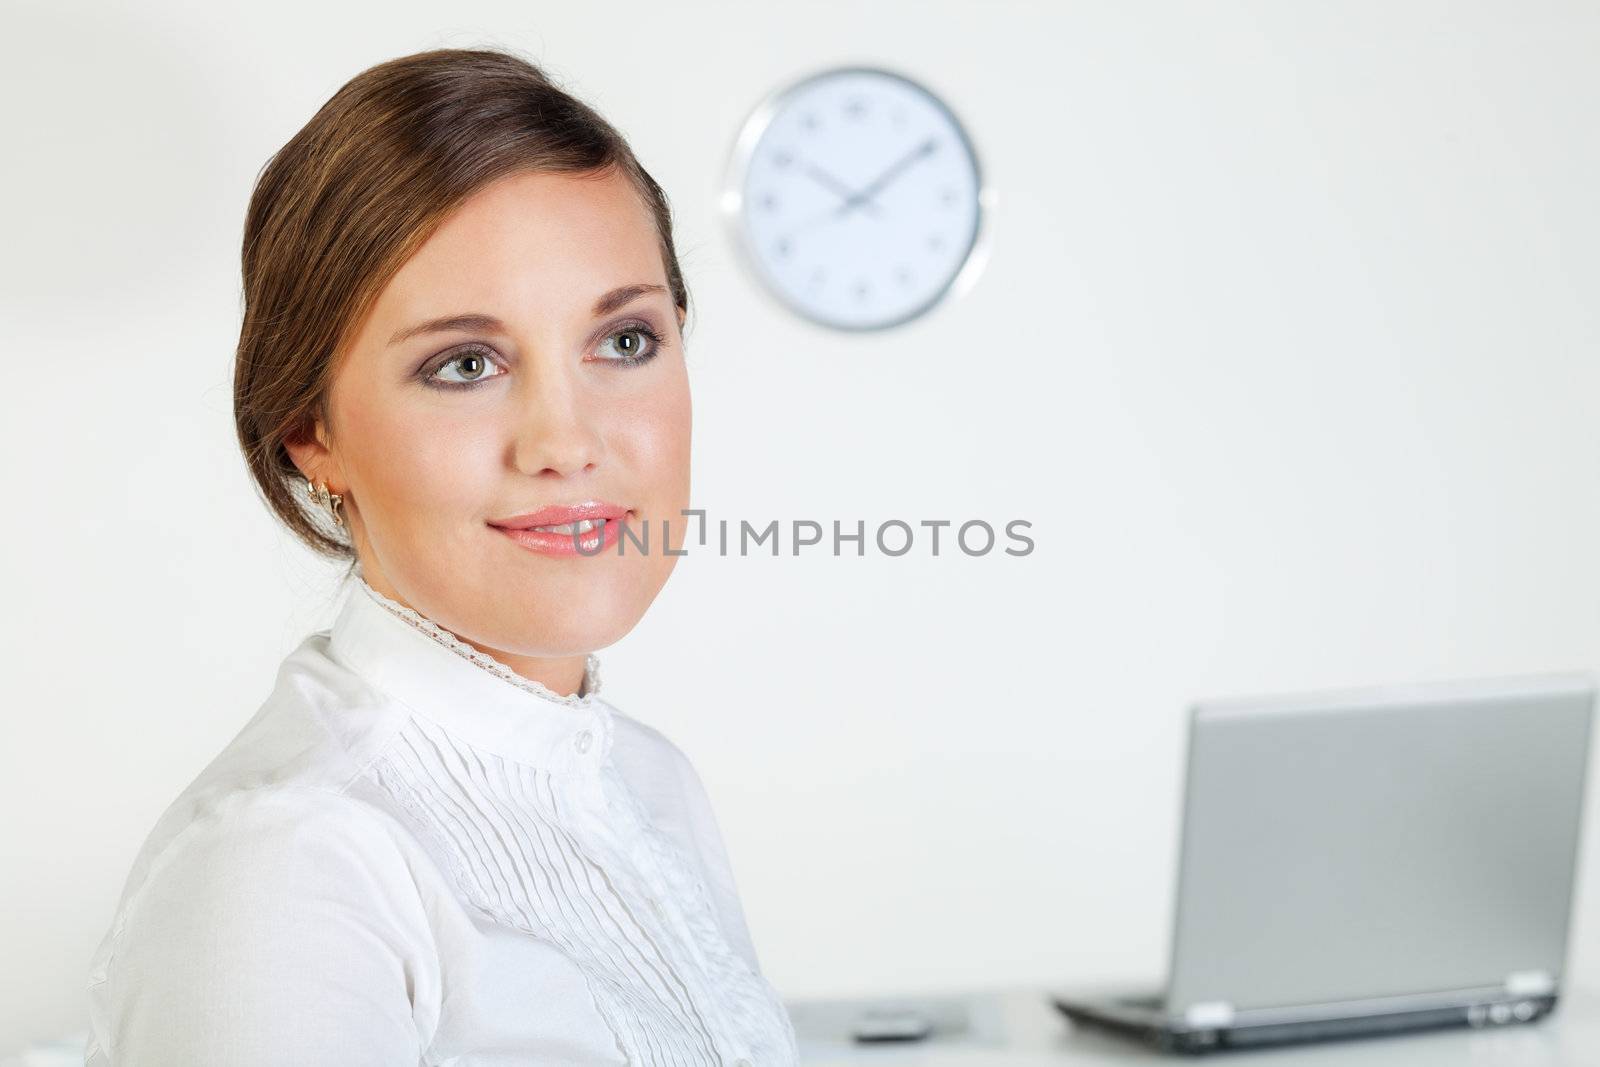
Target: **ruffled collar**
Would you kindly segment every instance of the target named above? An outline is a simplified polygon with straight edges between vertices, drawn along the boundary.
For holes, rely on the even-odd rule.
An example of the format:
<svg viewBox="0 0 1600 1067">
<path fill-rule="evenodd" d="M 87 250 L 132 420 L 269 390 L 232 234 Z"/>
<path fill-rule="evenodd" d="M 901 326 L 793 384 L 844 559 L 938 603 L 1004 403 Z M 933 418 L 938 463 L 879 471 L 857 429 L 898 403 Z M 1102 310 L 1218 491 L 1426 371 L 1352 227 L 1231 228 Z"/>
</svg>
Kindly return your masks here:
<svg viewBox="0 0 1600 1067">
<path fill-rule="evenodd" d="M 377 688 L 475 746 L 523 763 L 564 772 L 593 772 L 607 760 L 615 725 L 608 705 L 597 696 L 600 686 L 598 657 L 587 655 L 583 682 L 577 694 L 562 695 L 515 672 L 509 665 L 476 649 L 420 613 L 381 594 L 366 582 L 358 567 L 343 605 L 330 630 L 330 654 Z"/>
</svg>

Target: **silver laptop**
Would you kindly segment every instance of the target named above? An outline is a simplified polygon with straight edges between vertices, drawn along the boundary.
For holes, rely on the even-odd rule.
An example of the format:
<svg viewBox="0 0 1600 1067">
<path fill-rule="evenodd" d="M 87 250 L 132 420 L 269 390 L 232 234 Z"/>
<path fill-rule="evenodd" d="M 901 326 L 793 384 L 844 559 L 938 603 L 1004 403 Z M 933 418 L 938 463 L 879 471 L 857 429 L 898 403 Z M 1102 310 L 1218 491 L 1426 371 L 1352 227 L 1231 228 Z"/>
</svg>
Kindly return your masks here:
<svg viewBox="0 0 1600 1067">
<path fill-rule="evenodd" d="M 1050 992 L 1051 1001 L 1073 1021 L 1117 1029 L 1165 1050 L 1191 1052 L 1448 1026 L 1529 1023 L 1555 1009 L 1565 960 L 1596 683 L 1594 674 L 1575 672 L 1200 702 L 1190 709 L 1188 760 L 1173 938 L 1165 989 Z"/>
</svg>

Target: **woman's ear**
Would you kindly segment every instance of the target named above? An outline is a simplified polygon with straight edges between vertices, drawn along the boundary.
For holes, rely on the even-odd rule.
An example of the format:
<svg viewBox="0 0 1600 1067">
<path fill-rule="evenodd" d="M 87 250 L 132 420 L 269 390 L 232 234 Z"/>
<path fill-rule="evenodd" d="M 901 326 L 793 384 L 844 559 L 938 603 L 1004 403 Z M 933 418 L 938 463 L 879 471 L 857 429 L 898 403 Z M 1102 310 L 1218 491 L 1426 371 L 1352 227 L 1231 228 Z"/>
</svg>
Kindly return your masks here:
<svg viewBox="0 0 1600 1067">
<path fill-rule="evenodd" d="M 317 418 L 308 431 L 284 440 L 284 447 L 303 476 L 314 482 L 328 482 L 331 491 L 340 492 L 344 491 L 332 483 L 336 480 L 340 481 L 331 452 L 325 444 L 325 435 L 321 421 Z"/>
</svg>

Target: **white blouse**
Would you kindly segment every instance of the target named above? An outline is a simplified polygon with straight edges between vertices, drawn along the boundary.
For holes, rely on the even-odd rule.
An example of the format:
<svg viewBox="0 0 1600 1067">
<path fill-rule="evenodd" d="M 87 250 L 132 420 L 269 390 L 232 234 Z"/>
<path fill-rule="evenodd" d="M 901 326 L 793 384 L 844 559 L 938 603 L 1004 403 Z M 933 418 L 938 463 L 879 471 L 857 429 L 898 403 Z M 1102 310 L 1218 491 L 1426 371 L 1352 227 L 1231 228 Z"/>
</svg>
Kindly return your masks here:
<svg viewBox="0 0 1600 1067">
<path fill-rule="evenodd" d="M 167 809 L 143 844 L 90 970 L 87 1067 L 356 1067 L 534 1065 L 786 1065 L 799 1063 L 795 1034 L 783 1002 L 760 972 L 714 813 L 692 763 L 668 738 L 599 698 L 596 656 L 577 695 L 558 696 L 371 588 L 358 573 L 331 629 L 311 633 L 283 661 L 270 696 L 244 728 Z"/>
</svg>

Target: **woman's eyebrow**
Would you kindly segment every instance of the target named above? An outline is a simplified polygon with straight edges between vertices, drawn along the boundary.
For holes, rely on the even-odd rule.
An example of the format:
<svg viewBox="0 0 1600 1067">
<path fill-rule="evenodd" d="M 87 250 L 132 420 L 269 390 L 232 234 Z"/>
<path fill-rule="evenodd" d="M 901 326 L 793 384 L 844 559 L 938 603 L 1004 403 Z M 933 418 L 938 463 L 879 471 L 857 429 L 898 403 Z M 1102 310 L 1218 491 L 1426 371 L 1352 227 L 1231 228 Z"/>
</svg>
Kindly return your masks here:
<svg viewBox="0 0 1600 1067">
<path fill-rule="evenodd" d="M 397 331 L 390 340 L 390 346 L 423 334 L 456 331 L 506 332 L 504 324 L 496 317 L 482 313 L 463 313 L 429 320 Z M 665 286 L 641 283 L 616 288 L 602 295 L 595 303 L 592 313 L 594 317 L 599 317 L 618 309 L 639 296 L 652 293 L 668 293 Z"/>
<path fill-rule="evenodd" d="M 654 284 L 634 284 L 613 289 L 599 298 L 593 308 L 594 318 L 608 314 L 639 296 L 649 293 L 667 293 L 666 287 Z"/>
<path fill-rule="evenodd" d="M 429 320 L 413 326 L 399 330 L 392 337 L 389 344 L 393 345 L 416 336 L 437 332 L 464 331 L 504 332 L 504 324 L 494 316 L 478 313 L 468 313 Z"/>
</svg>

